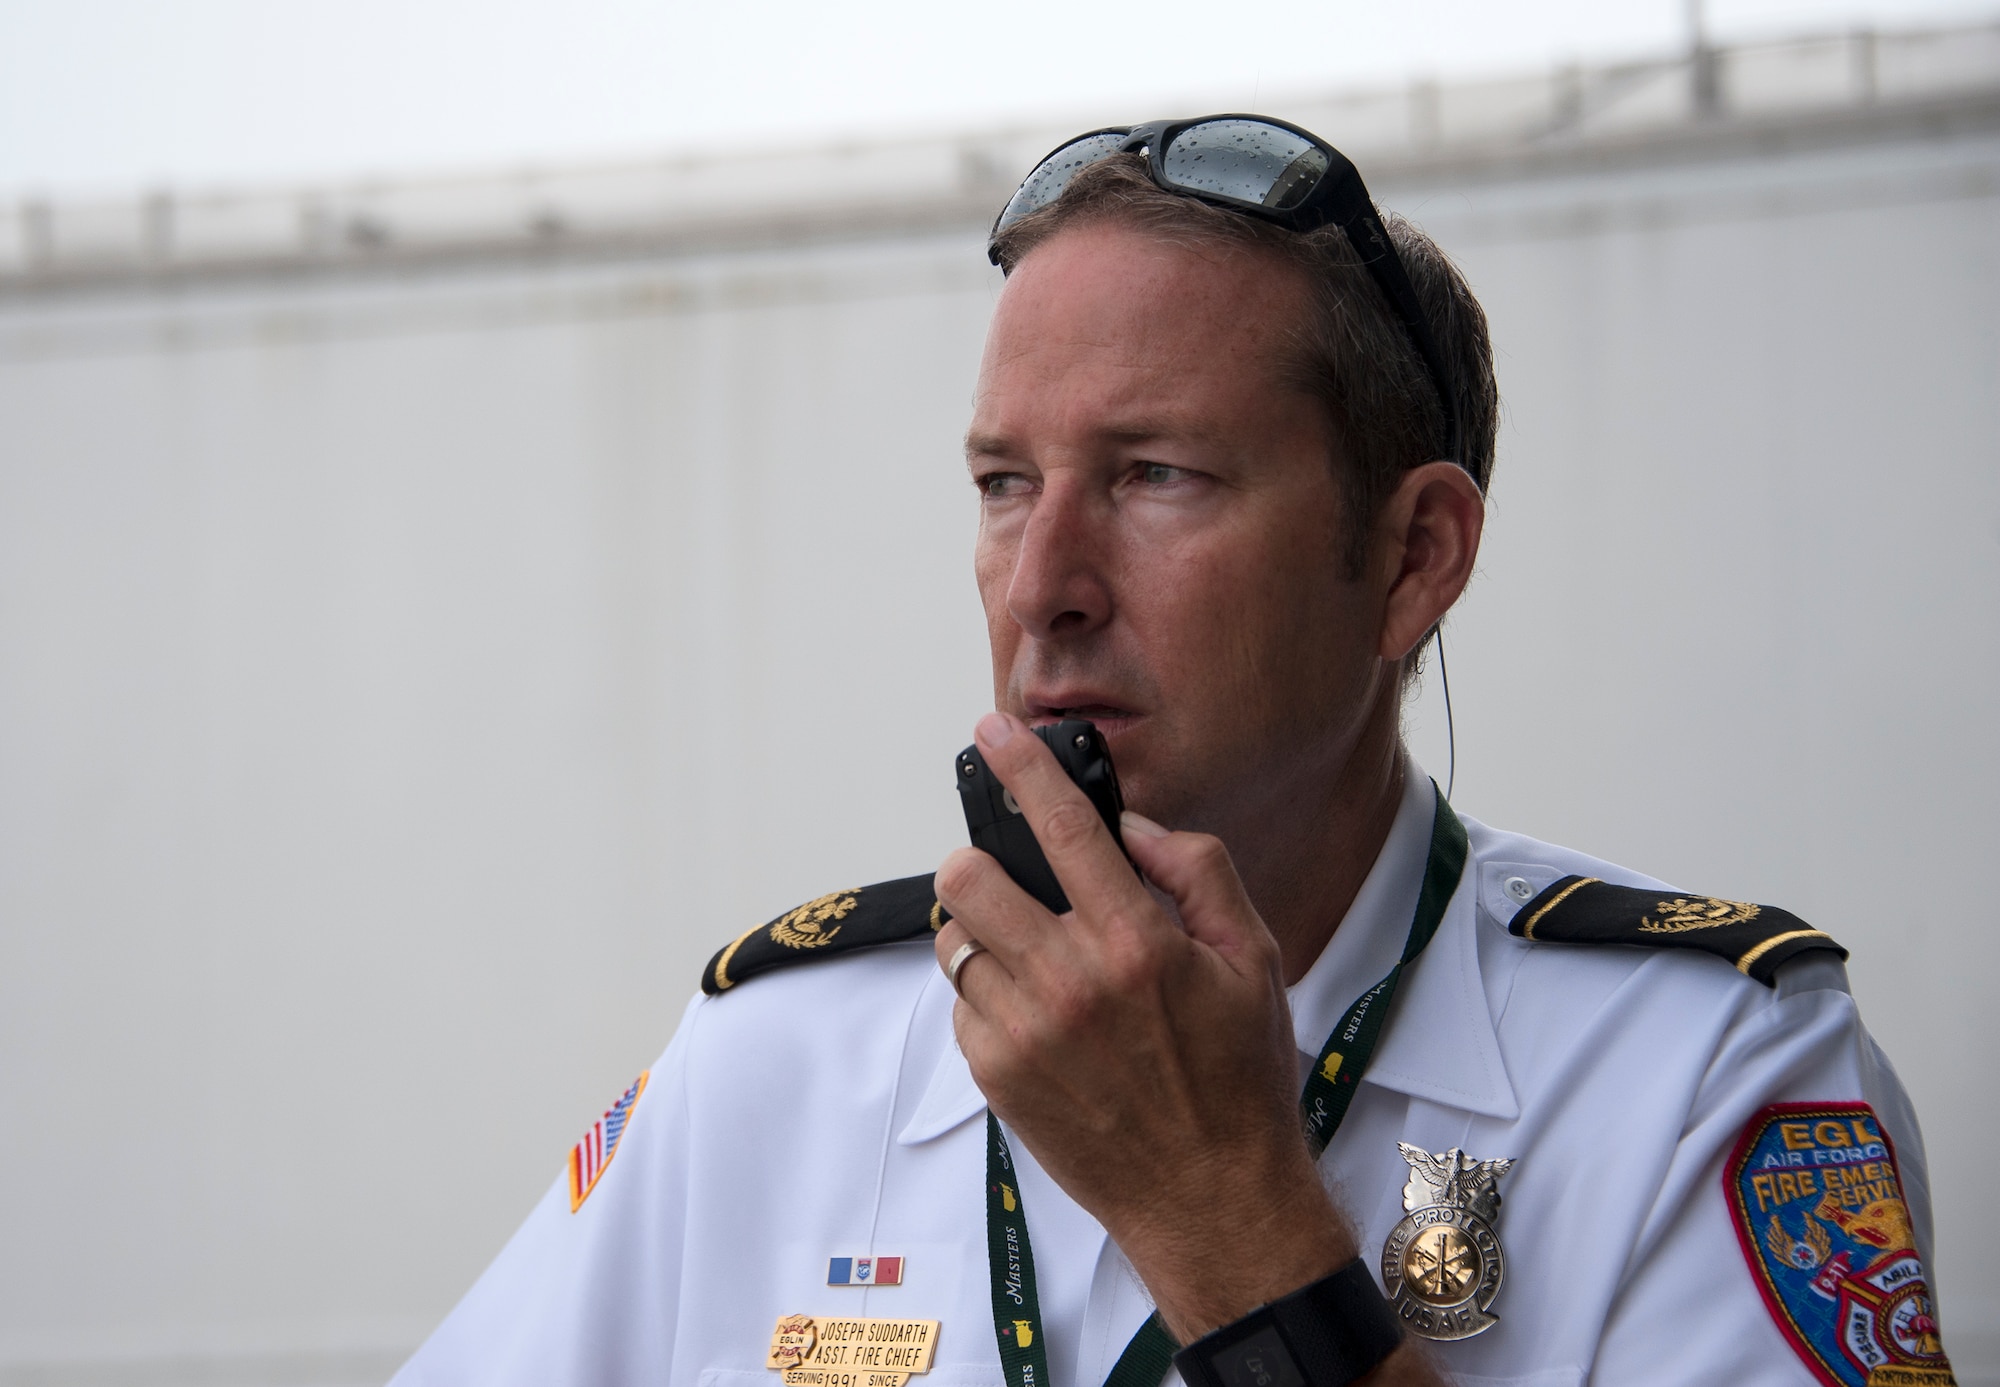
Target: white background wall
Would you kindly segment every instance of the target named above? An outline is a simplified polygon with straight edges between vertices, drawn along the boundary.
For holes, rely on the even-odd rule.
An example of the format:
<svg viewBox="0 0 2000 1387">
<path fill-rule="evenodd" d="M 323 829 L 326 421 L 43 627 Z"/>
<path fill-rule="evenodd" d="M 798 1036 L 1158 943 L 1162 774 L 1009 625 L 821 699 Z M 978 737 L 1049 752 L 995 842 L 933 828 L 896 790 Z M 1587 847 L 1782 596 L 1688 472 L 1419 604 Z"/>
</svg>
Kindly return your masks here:
<svg viewBox="0 0 2000 1387">
<path fill-rule="evenodd" d="M 751 923 L 829 888 L 927 869 L 963 835 L 946 765 L 988 697 L 967 555 L 974 509 L 956 451 L 996 277 L 967 232 L 734 255 L 5 299 L 0 321 L 0 1382 L 327 1382 L 377 1379 L 446 1311 L 556 1172 L 571 1142 L 662 1047 L 709 951 Z M 1458 254 L 1492 313 L 1507 413 L 1483 575 L 1449 633 L 1463 809 L 1710 892 L 1785 904 L 1850 945 L 1856 995 L 1913 1089 L 1930 1141 L 1946 1338 L 1967 1383 L 2000 1379 L 2000 1215 L 1984 1173 L 2000 1136 L 1991 891 L 2000 583 L 2000 138 L 1979 137 L 1378 187 Z M 1435 687 L 1411 716 L 1419 756 L 1444 771 Z"/>
</svg>

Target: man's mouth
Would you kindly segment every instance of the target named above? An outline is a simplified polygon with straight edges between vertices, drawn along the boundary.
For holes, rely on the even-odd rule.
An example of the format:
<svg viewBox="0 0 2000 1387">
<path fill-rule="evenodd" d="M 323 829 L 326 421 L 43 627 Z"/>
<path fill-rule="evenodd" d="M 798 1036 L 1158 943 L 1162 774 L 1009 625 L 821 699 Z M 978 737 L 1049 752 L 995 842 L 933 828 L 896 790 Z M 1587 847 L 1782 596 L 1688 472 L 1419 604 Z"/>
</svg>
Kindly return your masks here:
<svg viewBox="0 0 2000 1387">
<path fill-rule="evenodd" d="M 1088 720 L 1098 725 L 1107 734 L 1128 725 L 1138 716 L 1134 711 L 1111 703 L 1091 701 L 1066 704 L 1030 703 L 1026 719 L 1030 725 L 1038 727 L 1069 719 Z"/>
</svg>

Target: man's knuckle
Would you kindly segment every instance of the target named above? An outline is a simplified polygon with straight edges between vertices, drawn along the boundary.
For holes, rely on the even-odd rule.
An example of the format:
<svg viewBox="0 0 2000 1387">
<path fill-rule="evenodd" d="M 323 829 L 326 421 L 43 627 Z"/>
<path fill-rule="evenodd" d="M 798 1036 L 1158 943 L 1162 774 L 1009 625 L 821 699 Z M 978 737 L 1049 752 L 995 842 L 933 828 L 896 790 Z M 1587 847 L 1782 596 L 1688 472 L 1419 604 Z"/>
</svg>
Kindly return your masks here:
<svg viewBox="0 0 2000 1387">
<path fill-rule="evenodd" d="M 1282 951 L 1276 939 L 1266 930 L 1260 929 L 1251 934 L 1249 946 L 1260 963 L 1268 969 L 1282 972 Z"/>
<path fill-rule="evenodd" d="M 1098 917 L 1096 937 L 1103 956 L 1110 959 L 1146 954 L 1153 950 L 1156 938 L 1157 916 L 1148 912 L 1151 898 L 1143 898 L 1138 902 L 1122 901 L 1109 907 Z"/>
<path fill-rule="evenodd" d="M 1097 988 L 1081 982 L 1073 982 L 1051 988 L 1045 1009 L 1046 1025 L 1058 1043 L 1086 1033 L 1093 1028 L 1103 1012 L 1103 996 Z"/>
<path fill-rule="evenodd" d="M 1227 870 L 1231 867 L 1231 859 L 1227 847 L 1219 837 L 1207 834 L 1193 834 L 1189 849 L 1189 858 L 1198 871 L 1212 873 Z"/>
<path fill-rule="evenodd" d="M 1098 825 L 1096 813 L 1086 805 L 1071 801 L 1065 801 L 1055 806 L 1044 818 L 1041 836 L 1046 847 L 1059 851 L 1078 848 L 1089 842 Z"/>
<path fill-rule="evenodd" d="M 1159 978 L 1162 966 L 1158 951 L 1149 942 L 1130 940 L 1108 947 L 1104 955 L 1103 968 L 1108 984 L 1120 994 L 1142 993 L 1151 990 Z"/>
<path fill-rule="evenodd" d="M 982 878 L 985 865 L 980 854 L 970 849 L 961 849 L 952 853 L 939 868 L 935 878 L 935 889 L 941 898 L 963 898 L 976 890 Z"/>
<path fill-rule="evenodd" d="M 1011 1088 L 1012 1070 L 1005 1048 L 994 1043 L 990 1037 L 973 1032 L 969 1028 L 960 1030 L 959 1046 L 966 1059 L 968 1068 L 981 1090 L 990 1094 Z"/>
</svg>

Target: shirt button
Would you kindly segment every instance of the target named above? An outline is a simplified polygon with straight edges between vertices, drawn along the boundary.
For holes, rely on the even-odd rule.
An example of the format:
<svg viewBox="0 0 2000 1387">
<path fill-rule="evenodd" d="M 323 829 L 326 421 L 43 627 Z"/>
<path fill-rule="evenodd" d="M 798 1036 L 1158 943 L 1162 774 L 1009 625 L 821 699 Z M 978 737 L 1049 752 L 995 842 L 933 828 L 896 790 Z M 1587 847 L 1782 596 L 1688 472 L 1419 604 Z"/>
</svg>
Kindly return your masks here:
<svg viewBox="0 0 2000 1387">
<path fill-rule="evenodd" d="M 1533 897 L 1535 892 L 1531 884 L 1523 877 L 1515 876 L 1507 879 L 1503 884 L 1504 891 L 1517 902 L 1524 903 Z"/>
</svg>

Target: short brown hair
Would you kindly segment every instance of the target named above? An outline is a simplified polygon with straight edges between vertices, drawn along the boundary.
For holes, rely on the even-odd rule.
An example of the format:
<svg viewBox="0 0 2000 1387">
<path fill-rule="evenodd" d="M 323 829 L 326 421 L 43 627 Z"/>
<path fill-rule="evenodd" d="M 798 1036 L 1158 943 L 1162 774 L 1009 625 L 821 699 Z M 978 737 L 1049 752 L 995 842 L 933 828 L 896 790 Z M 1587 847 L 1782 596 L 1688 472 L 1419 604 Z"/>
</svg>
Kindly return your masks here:
<svg viewBox="0 0 2000 1387">
<path fill-rule="evenodd" d="M 1066 227 L 1089 222 L 1109 222 L 1180 244 L 1256 247 L 1299 269 L 1312 287 L 1311 303 L 1293 333 L 1295 344 L 1285 383 L 1322 401 L 1346 465 L 1337 470 L 1352 521 L 1345 542 L 1349 567 L 1359 571 L 1376 511 L 1407 470 L 1444 456 L 1449 432 L 1442 401 L 1409 334 L 1343 231 L 1331 226 L 1303 235 L 1163 189 L 1152 181 L 1139 154 L 1109 156 L 1079 172 L 1056 201 L 1006 228 L 992 246 L 1002 270 L 1009 273 L 1032 249 Z M 1382 216 L 1454 377 L 1463 456 L 1456 459 L 1485 492 L 1493 466 L 1499 407 L 1486 316 L 1455 265 L 1427 235 L 1399 216 Z"/>
</svg>

